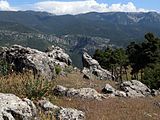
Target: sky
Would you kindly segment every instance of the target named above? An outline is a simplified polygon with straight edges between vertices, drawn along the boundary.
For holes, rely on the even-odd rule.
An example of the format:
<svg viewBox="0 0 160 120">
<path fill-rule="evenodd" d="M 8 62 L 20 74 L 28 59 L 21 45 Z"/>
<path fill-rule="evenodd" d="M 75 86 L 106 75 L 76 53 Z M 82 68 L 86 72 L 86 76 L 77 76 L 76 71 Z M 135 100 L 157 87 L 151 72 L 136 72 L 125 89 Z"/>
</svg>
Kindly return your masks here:
<svg viewBox="0 0 160 120">
<path fill-rule="evenodd" d="M 153 11 L 160 12 L 160 0 L 0 0 L 0 10 L 3 11 L 8 11 L 29 10 L 40 11 L 44 11 L 52 13 L 59 15 L 68 14 L 77 14 L 91 12 L 118 12 L 116 11 L 123 12 L 144 12 Z"/>
</svg>

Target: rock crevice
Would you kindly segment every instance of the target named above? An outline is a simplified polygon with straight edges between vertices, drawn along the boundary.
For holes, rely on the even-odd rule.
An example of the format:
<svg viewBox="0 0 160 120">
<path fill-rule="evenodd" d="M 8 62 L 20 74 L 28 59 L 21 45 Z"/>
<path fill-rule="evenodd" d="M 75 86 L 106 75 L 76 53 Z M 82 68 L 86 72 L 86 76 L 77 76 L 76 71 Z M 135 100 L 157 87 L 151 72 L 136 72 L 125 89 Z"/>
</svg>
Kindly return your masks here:
<svg viewBox="0 0 160 120">
<path fill-rule="evenodd" d="M 97 79 L 104 80 L 111 80 L 115 78 L 110 72 L 104 69 L 99 65 L 98 61 L 92 58 L 88 53 L 84 52 L 82 56 L 83 67 L 84 67 L 82 71 L 83 75 L 84 73 L 84 78 L 91 79 L 93 79 L 95 76 Z"/>
</svg>

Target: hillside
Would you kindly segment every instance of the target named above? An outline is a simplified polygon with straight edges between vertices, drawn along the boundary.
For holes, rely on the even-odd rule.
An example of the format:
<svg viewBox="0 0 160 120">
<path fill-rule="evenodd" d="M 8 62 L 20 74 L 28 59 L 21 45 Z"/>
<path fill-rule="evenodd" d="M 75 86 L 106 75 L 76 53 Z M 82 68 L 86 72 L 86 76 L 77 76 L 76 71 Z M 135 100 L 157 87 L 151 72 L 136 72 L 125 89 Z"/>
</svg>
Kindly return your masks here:
<svg viewBox="0 0 160 120">
<path fill-rule="evenodd" d="M 38 49 L 43 51 L 49 46 L 53 44 L 61 47 L 67 51 L 71 56 L 73 60 L 74 65 L 81 67 L 82 65 L 80 58 L 81 58 L 81 54 L 83 49 L 87 49 L 90 54 L 93 54 L 96 49 L 103 49 L 109 46 L 114 46 L 123 47 L 128 45 L 132 41 L 143 41 L 143 37 L 145 33 L 150 32 L 156 33 L 154 34 L 158 36 L 160 35 L 160 14 L 155 12 L 141 13 L 128 13 L 118 12 L 98 13 L 94 12 L 90 13 L 75 15 L 61 15 L 59 16 L 45 12 L 23 11 L 14 12 L 8 11 L 0 11 L 0 42 L 1 46 L 8 46 L 14 44 L 19 44 L 25 46 L 29 46 L 29 47 Z"/>
<path fill-rule="evenodd" d="M 67 108 L 72 108 L 76 109 L 81 110 L 85 112 L 86 118 L 86 120 L 122 120 L 126 119 L 131 120 L 159 120 L 160 118 L 160 96 L 155 97 L 139 98 L 108 98 L 102 101 L 93 100 L 89 100 L 76 98 L 72 98 L 56 96 L 53 96 L 51 91 L 51 94 L 48 96 L 44 96 L 48 99 L 49 99 L 52 104 L 60 106 Z M 55 80 L 53 82 L 54 85 L 62 85 L 66 87 L 72 87 L 77 88 L 90 87 L 100 91 L 104 85 L 108 83 L 114 86 L 116 84 L 115 83 L 111 81 L 91 80 L 86 80 L 84 79 L 82 74 L 78 72 L 73 72 L 69 74 L 67 75 L 69 76 L 61 76 L 59 77 Z M 25 96 L 23 95 L 25 92 L 25 88 L 24 83 L 29 82 L 27 77 L 31 78 L 31 75 L 24 74 L 23 76 L 22 74 L 16 75 L 14 74 L 5 78 L 0 78 L 1 82 L 0 92 L 8 92 L 13 93 L 19 96 Z M 40 113 L 41 120 L 58 120 L 53 117 L 51 119 L 51 114 L 47 114 L 47 115 L 41 112 Z M 19 86 L 16 88 L 14 87 Z M 7 84 L 10 83 L 9 85 Z M 6 86 L 5 88 L 3 87 Z"/>
<path fill-rule="evenodd" d="M 111 13 L 113 12 L 105 13 L 91 13 L 75 15 L 61 15 L 59 16 L 51 14 L 44 12 L 24 11 L 12 12 L 2 12 L 1 10 L 0 15 L 0 21 L 3 22 L 11 22 L 18 23 L 41 32 L 49 34 L 63 35 L 68 34 L 79 34 L 88 36 L 103 37 L 110 39 L 112 43 L 119 45 L 126 45 L 128 42 L 136 40 L 141 40 L 146 32 L 152 32 L 158 35 L 160 35 L 160 27 L 159 29 L 160 23 L 160 14 L 155 12 L 141 13 L 129 13 L 117 12 Z"/>
<path fill-rule="evenodd" d="M 11 119 L 12 118 L 16 120 L 37 120 L 37 118 L 41 120 L 111 120 L 122 120 L 126 119 L 133 120 L 160 120 L 160 88 L 152 88 L 148 85 L 143 83 L 142 80 L 134 80 L 130 77 L 127 81 L 124 76 L 122 81 L 117 79 L 113 80 L 116 76 L 106 69 L 102 68 L 97 60 L 93 59 L 88 53 L 84 52 L 82 58 L 83 66 L 83 70 L 76 68 L 71 65 L 72 61 L 69 55 L 65 53 L 65 51 L 59 47 L 55 46 L 48 48 L 45 52 L 18 45 L 14 45 L 10 47 L 2 47 L 0 50 L 0 107 L 1 120 Z M 158 74 L 149 74 L 152 78 L 150 82 L 155 82 L 159 80 L 155 75 L 159 75 L 159 67 L 156 73 Z M 122 75 L 132 76 L 128 68 L 127 72 Z M 154 37 L 151 37 L 147 36 L 153 39 L 155 45 Z M 152 81 L 155 77 L 156 81 Z M 156 51 L 155 54 L 160 54 Z M 156 49 L 159 51 L 159 48 Z M 141 59 L 141 57 L 137 59 Z"/>
<path fill-rule="evenodd" d="M 34 31 L 30 32 L 32 31 L 27 32 L 28 29 L 31 30 L 28 28 L 24 28 L 25 32 L 18 31 L 0 30 L 0 45 L 3 46 L 10 46 L 14 44 L 17 44 L 30 47 L 33 48 L 44 51 L 45 50 L 52 45 L 57 45 L 61 47 L 66 50 L 73 60 L 73 64 L 76 66 L 80 67 L 82 66 L 81 57 L 83 49 L 85 48 L 87 49 L 89 53 L 93 54 L 96 49 L 101 49 L 105 48 L 109 45 L 112 45 L 108 42 L 110 42 L 110 40 L 105 38 L 97 37 L 86 36 L 78 35 L 66 35 L 58 37 L 55 35 L 50 35 L 41 33 Z M 20 30 L 19 28 L 18 30 Z"/>
</svg>

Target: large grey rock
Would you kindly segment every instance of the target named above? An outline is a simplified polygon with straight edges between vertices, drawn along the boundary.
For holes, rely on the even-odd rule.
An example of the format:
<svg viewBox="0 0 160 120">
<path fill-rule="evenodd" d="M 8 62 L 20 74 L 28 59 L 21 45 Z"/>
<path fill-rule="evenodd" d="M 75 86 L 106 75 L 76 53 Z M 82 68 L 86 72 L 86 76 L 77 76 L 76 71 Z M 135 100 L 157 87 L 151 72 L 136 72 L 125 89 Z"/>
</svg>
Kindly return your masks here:
<svg viewBox="0 0 160 120">
<path fill-rule="evenodd" d="M 90 88 L 82 88 L 78 89 L 70 88 L 70 90 L 69 88 L 66 94 L 66 95 L 70 97 L 74 97 L 86 99 L 93 99 L 100 100 L 104 98 L 105 98 L 105 96 L 99 93 L 94 89 Z"/>
<path fill-rule="evenodd" d="M 41 108 L 45 111 L 55 111 L 60 109 L 61 108 L 57 106 L 52 104 L 50 101 L 46 100 L 39 100 L 38 103 Z"/>
<path fill-rule="evenodd" d="M 83 78 L 88 79 L 92 79 L 93 78 L 93 74 L 92 74 L 91 70 L 85 67 L 84 67 L 82 71 L 83 75 L 84 74 Z"/>
<path fill-rule="evenodd" d="M 123 91 L 116 90 L 114 93 L 115 96 L 122 97 L 127 97 L 127 94 Z"/>
<path fill-rule="evenodd" d="M 151 92 L 152 97 L 153 96 L 157 96 L 160 95 L 160 90 L 158 90 L 152 89 Z"/>
<path fill-rule="evenodd" d="M 68 88 L 65 87 L 60 85 L 57 85 L 53 90 L 54 94 L 58 96 L 66 96 L 66 92 L 68 91 Z"/>
<path fill-rule="evenodd" d="M 71 108 L 67 108 L 59 107 L 55 105 L 53 105 L 50 101 L 46 100 L 39 100 L 38 102 L 40 107 L 46 112 L 50 112 L 54 114 L 56 119 L 57 120 L 84 120 L 85 118 L 85 113 L 76 109 Z"/>
<path fill-rule="evenodd" d="M 111 84 L 106 84 L 104 88 L 102 89 L 102 93 L 106 94 L 110 97 L 116 97 L 114 96 L 121 97 L 126 97 L 126 93 L 123 91 L 121 91 L 117 90 L 110 85 Z"/>
<path fill-rule="evenodd" d="M 89 53 L 84 52 L 82 57 L 83 67 L 84 67 L 82 71 L 82 72 L 84 75 L 84 77 L 90 79 L 94 77 L 95 75 L 98 79 L 105 80 L 110 80 L 115 78 L 110 72 L 104 69 L 99 65 L 98 61 L 97 61 L 94 59 L 89 55 L 87 54 Z"/>
<path fill-rule="evenodd" d="M 106 84 L 104 88 L 102 90 L 103 93 L 109 93 L 110 94 L 115 92 L 117 90 L 110 85 L 111 84 Z"/>
<path fill-rule="evenodd" d="M 70 88 L 66 88 L 62 86 L 59 85 L 57 86 L 53 89 L 53 93 L 56 95 L 60 95 L 70 97 L 72 97 L 86 99 L 92 99 L 101 100 L 106 97 L 102 94 L 98 93 L 95 89 L 89 88 L 82 88 L 78 89 Z"/>
<path fill-rule="evenodd" d="M 127 96 L 130 97 L 144 97 L 150 95 L 151 95 L 151 90 L 145 85 L 139 81 L 135 80 L 130 80 L 132 81 L 126 81 L 121 84 L 121 89 L 126 92 Z"/>
<path fill-rule="evenodd" d="M 108 95 L 110 97 L 116 97 L 114 96 L 123 97 L 133 97 L 131 98 L 138 97 L 145 97 L 151 95 L 155 96 L 159 95 L 159 94 L 158 90 L 152 90 L 152 91 L 145 85 L 139 81 L 135 80 L 130 80 L 132 81 L 126 81 L 120 84 L 122 85 L 120 85 L 121 91 L 116 89 L 111 86 L 112 85 L 106 84 L 105 86 L 102 90 L 102 93 Z"/>
<path fill-rule="evenodd" d="M 36 114 L 36 108 L 32 101 L 31 101 L 27 99 L 23 99 L 23 100 L 16 96 L 12 94 L 6 94 L 0 93 L 0 120 L 33 120 L 35 118 Z"/>
<path fill-rule="evenodd" d="M 81 111 L 75 109 L 69 108 L 61 108 L 57 113 L 56 117 L 57 119 L 58 120 L 84 120 L 85 118 L 85 113 Z"/>
<path fill-rule="evenodd" d="M 69 55 L 65 53 L 65 51 L 61 48 L 57 46 L 53 46 L 52 44 L 52 47 L 48 48 L 46 52 L 50 58 L 51 57 L 53 60 L 54 58 L 55 64 L 59 65 L 63 67 L 65 67 L 72 64 L 72 60 L 71 60 Z"/>
<path fill-rule="evenodd" d="M 24 71 L 26 69 L 32 70 L 34 74 L 34 75 L 41 76 L 45 77 L 46 79 L 50 80 L 54 78 L 56 74 L 55 71 L 55 65 L 60 65 L 58 66 L 64 67 L 71 64 L 71 61 L 69 57 L 61 48 L 52 46 L 52 48 L 49 52 L 49 50 L 46 52 L 42 52 L 35 49 L 34 49 L 23 47 L 19 45 L 14 45 L 9 48 L 4 48 L 6 49 L 1 50 L 0 54 L 0 58 L 6 59 L 6 60 L 9 64 L 13 66 L 13 70 L 20 72 Z"/>
</svg>

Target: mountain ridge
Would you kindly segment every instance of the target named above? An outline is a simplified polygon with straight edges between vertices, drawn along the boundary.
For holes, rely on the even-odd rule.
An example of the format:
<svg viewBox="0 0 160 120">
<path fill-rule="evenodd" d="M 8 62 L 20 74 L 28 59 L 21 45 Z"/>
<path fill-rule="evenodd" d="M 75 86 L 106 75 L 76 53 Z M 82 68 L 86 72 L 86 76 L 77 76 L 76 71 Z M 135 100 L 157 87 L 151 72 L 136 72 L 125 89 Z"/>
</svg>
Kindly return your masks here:
<svg viewBox="0 0 160 120">
<path fill-rule="evenodd" d="M 11 45 L 15 43 L 30 47 L 39 49 L 44 50 L 47 46 L 51 46 L 53 44 L 58 45 L 67 51 L 71 54 L 72 58 L 81 58 L 81 53 L 84 48 L 88 48 L 90 55 L 97 49 L 101 49 L 105 48 L 109 45 L 120 46 L 118 47 L 123 47 L 127 46 L 130 42 L 134 41 L 141 42 L 144 38 L 144 34 L 148 32 L 153 32 L 156 36 L 160 36 L 160 14 L 155 12 L 150 12 L 146 13 L 140 12 L 141 13 L 119 12 L 112 12 L 102 13 L 92 12 L 83 14 L 73 15 L 56 15 L 49 13 L 45 12 L 27 11 L 0 11 L 0 31 L 1 29 L 0 41 L 1 45 Z M 5 30 L 10 31 L 12 36 L 5 34 Z M 11 33 L 15 32 L 14 34 Z"/>
</svg>

